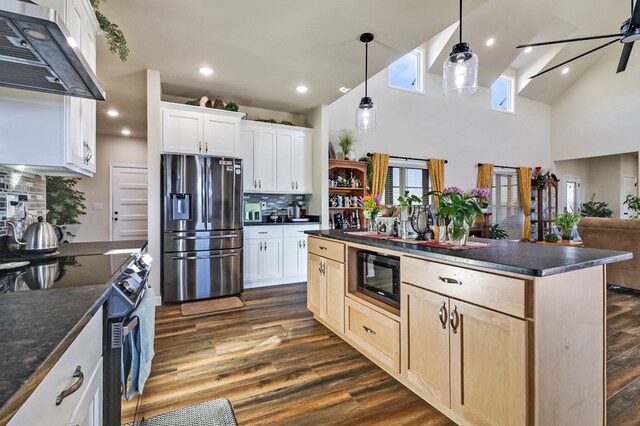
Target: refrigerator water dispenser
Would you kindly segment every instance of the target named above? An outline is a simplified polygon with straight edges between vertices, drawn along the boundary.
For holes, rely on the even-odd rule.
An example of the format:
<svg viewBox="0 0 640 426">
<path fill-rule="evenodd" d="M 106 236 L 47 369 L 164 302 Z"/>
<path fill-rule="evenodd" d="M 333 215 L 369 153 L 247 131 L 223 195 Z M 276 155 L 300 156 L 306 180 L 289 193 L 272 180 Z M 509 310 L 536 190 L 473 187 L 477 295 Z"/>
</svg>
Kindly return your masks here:
<svg viewBox="0 0 640 426">
<path fill-rule="evenodd" d="M 191 194 L 187 193 L 170 193 L 171 201 L 171 214 L 172 220 L 191 220 Z"/>
</svg>

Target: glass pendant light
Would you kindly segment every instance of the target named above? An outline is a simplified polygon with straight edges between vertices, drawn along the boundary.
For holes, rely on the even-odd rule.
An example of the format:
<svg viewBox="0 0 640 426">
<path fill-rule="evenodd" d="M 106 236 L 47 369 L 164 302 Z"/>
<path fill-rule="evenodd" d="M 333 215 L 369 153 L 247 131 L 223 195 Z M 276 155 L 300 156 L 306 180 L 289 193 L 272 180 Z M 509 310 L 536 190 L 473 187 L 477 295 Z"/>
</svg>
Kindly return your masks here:
<svg viewBox="0 0 640 426">
<path fill-rule="evenodd" d="M 361 100 L 356 110 L 356 128 L 359 133 L 366 133 L 373 130 L 376 124 L 376 108 L 371 99 L 368 95 L 367 90 L 368 80 L 367 82 L 368 72 L 368 43 L 374 40 L 374 35 L 370 33 L 362 33 L 359 40 L 365 44 L 365 95 Z"/>
<path fill-rule="evenodd" d="M 454 45 L 452 51 L 443 64 L 443 92 L 446 97 L 452 94 L 461 95 L 469 95 L 473 94 L 477 91 L 478 83 L 478 56 L 473 52 L 468 44 L 462 41 L 462 0 L 460 0 L 459 44 Z"/>
</svg>

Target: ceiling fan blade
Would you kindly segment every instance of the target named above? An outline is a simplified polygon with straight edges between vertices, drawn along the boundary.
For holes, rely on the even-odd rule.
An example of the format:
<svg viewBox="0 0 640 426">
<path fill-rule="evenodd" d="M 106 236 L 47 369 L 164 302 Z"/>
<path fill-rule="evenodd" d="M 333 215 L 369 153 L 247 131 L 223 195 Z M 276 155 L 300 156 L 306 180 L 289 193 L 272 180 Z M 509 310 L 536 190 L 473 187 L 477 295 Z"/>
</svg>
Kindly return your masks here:
<svg viewBox="0 0 640 426">
<path fill-rule="evenodd" d="M 632 43 L 624 43 L 623 51 L 622 51 L 616 73 L 619 73 L 625 71 L 627 64 L 628 63 L 633 46 L 634 42 L 630 42 Z"/>
<path fill-rule="evenodd" d="M 638 6 L 637 0 L 636 2 L 631 19 L 630 24 L 633 27 L 640 27 L 640 9 Z"/>
<path fill-rule="evenodd" d="M 521 48 L 541 46 L 548 45 L 581 41 L 585 41 L 598 39 L 619 37 L 623 35 L 619 33 L 617 34 L 613 34 L 592 36 L 586 37 L 567 39 L 551 41 L 534 43 L 526 44 L 522 44 L 515 47 L 517 48 Z"/>
<path fill-rule="evenodd" d="M 572 58 L 557 65 L 532 76 L 530 79 L 532 79 L 556 69 L 573 61 L 581 58 L 589 54 L 608 46 L 618 41 L 619 40 L 614 40 L 606 43 L 600 46 L 590 50 Z"/>
</svg>

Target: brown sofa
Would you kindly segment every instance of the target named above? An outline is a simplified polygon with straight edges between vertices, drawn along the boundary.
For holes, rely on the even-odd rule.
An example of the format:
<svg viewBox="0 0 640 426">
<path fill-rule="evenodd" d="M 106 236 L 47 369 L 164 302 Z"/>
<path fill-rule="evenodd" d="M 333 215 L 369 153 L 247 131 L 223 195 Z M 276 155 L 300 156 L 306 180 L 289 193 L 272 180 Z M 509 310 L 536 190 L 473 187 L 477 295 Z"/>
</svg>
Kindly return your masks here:
<svg viewBox="0 0 640 426">
<path fill-rule="evenodd" d="M 583 241 L 585 247 L 633 252 L 633 259 L 608 265 L 607 270 L 607 280 L 608 284 L 631 288 L 640 290 L 640 219 L 620 219 L 585 217 L 578 223 L 578 230 Z"/>
</svg>

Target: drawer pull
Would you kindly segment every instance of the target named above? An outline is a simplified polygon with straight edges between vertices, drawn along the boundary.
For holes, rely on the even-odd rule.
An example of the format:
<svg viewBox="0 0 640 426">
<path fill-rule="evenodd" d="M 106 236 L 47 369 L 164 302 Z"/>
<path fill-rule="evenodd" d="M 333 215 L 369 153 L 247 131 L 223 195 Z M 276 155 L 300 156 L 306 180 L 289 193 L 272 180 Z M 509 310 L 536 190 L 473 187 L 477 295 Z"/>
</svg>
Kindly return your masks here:
<svg viewBox="0 0 640 426">
<path fill-rule="evenodd" d="M 447 317 L 446 303 L 447 302 L 443 301 L 440 307 L 439 312 L 439 318 L 443 329 L 446 329 Z"/>
<path fill-rule="evenodd" d="M 61 405 L 62 401 L 67 397 L 79 390 L 82 386 L 84 381 L 84 375 L 81 370 L 81 366 L 77 366 L 75 371 L 73 377 L 77 379 L 70 387 L 64 390 L 57 396 L 55 404 L 57 406 Z"/>
<path fill-rule="evenodd" d="M 327 247 L 323 246 L 319 246 L 319 249 L 324 250 L 326 251 L 327 249 Z"/>
<path fill-rule="evenodd" d="M 456 305 L 454 305 L 450 315 L 450 322 L 452 330 L 453 333 L 456 334 L 460 323 Z"/>
<path fill-rule="evenodd" d="M 445 283 L 451 284 L 455 284 L 462 285 L 462 282 L 458 280 L 451 278 L 439 276 L 437 278 L 441 281 Z"/>
<path fill-rule="evenodd" d="M 362 326 L 365 331 L 370 334 L 376 335 L 377 333 L 373 330 L 369 328 L 368 327 L 363 325 L 364 326 Z"/>
</svg>

